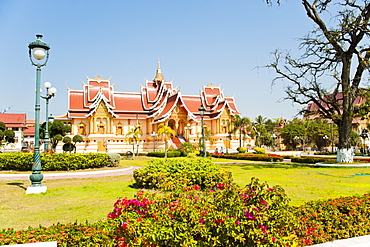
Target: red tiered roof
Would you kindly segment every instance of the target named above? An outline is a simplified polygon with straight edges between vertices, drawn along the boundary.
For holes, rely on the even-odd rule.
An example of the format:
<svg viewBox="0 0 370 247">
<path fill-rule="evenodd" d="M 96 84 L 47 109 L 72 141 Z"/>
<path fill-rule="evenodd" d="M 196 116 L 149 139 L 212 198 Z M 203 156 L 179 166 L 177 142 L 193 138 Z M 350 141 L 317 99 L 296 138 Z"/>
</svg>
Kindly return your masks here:
<svg viewBox="0 0 370 247">
<path fill-rule="evenodd" d="M 123 119 L 127 119 L 139 116 L 139 118 L 154 118 L 154 122 L 162 122 L 166 120 L 171 116 L 173 109 L 177 106 L 181 107 L 195 122 L 200 120 L 199 106 L 203 105 L 206 109 L 204 119 L 219 118 L 225 108 L 229 109 L 231 115 L 240 114 L 236 107 L 234 98 L 224 96 L 219 86 L 210 85 L 204 86 L 199 96 L 183 95 L 177 90 L 172 87 L 172 82 L 165 81 L 160 69 L 160 64 L 158 64 L 157 72 L 153 81 L 146 81 L 145 86 L 142 86 L 140 93 L 118 92 L 114 92 L 114 86 L 110 84 L 110 79 L 106 80 L 99 77 L 95 79 L 88 79 L 87 84 L 84 84 L 83 90 L 73 90 L 69 89 L 69 109 L 66 117 L 71 118 L 85 118 L 92 115 L 96 110 L 102 100 L 113 117 Z"/>
</svg>

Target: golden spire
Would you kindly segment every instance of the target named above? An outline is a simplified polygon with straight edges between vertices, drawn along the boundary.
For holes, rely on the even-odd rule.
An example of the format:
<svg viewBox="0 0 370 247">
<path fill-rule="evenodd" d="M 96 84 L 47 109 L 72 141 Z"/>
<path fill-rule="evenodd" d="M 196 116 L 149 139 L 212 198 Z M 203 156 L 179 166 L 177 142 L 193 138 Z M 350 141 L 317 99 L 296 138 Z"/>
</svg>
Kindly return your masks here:
<svg viewBox="0 0 370 247">
<path fill-rule="evenodd" d="M 158 60 L 158 65 L 156 73 L 154 80 L 155 81 L 163 81 L 165 80 L 162 74 L 160 66 L 160 60 Z"/>
</svg>

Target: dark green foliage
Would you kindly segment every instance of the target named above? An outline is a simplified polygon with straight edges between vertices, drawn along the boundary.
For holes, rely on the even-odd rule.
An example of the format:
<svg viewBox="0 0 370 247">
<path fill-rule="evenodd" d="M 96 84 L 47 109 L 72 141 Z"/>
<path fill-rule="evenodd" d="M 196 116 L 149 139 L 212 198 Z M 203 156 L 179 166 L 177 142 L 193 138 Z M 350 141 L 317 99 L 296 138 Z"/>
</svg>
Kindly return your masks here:
<svg viewBox="0 0 370 247">
<path fill-rule="evenodd" d="M 102 153 L 72 154 L 57 154 L 41 153 L 41 159 L 42 169 L 45 171 L 55 171 L 72 170 L 104 167 L 113 164 L 108 162 L 109 159 L 107 154 Z M 30 171 L 33 163 L 33 153 L 2 153 L 0 156 L 0 170 L 9 170 L 26 171 Z"/>
<path fill-rule="evenodd" d="M 335 162 L 336 160 L 336 158 L 335 157 L 331 158 L 321 157 L 305 156 L 303 157 L 291 157 L 291 162 L 300 163 L 307 163 L 312 164 L 322 162 Z"/>
</svg>

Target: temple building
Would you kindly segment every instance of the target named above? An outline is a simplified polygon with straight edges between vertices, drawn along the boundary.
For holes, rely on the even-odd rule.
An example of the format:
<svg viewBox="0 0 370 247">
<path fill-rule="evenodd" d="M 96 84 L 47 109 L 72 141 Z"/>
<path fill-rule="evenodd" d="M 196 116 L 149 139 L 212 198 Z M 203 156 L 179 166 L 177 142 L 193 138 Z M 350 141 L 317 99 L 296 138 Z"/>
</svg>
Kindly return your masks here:
<svg viewBox="0 0 370 247">
<path fill-rule="evenodd" d="M 203 119 L 205 131 L 211 137 L 206 141 L 207 151 L 213 151 L 217 149 L 236 149 L 238 145 L 238 140 L 230 135 L 231 121 L 234 115 L 240 114 L 237 108 L 233 97 L 226 97 L 219 86 L 209 85 L 203 85 L 199 95 L 182 95 L 179 89 L 174 88 L 172 83 L 165 80 L 158 61 L 158 67 L 153 81 L 146 80 L 145 85 L 141 87 L 139 92 L 119 92 L 115 90 L 109 79 L 104 79 L 99 76 L 94 79 L 87 78 L 87 82 L 83 84 L 83 88 L 79 90 L 68 89 L 68 111 L 66 115 L 54 118 L 71 125 L 71 131 L 70 136 L 79 135 L 83 136 L 84 142 L 77 145 L 77 152 L 103 152 L 124 153 L 133 149 L 133 145 L 138 145 L 139 152 L 146 152 L 160 149 L 164 147 L 164 141 L 157 135 L 159 123 L 170 127 L 177 133 L 171 138 L 169 147 L 178 148 L 181 142 L 188 141 L 197 143 L 202 136 L 200 107 L 204 106 L 205 110 Z M 141 126 L 141 133 L 139 143 L 130 142 L 130 133 L 137 126 Z M 60 152 L 62 145 L 58 146 Z"/>
</svg>

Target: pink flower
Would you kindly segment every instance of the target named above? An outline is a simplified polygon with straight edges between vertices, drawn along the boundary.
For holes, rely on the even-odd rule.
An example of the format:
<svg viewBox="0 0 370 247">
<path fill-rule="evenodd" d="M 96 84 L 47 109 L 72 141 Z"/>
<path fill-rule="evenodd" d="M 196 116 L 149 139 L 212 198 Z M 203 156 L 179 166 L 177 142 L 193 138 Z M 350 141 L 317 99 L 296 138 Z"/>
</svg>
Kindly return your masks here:
<svg viewBox="0 0 370 247">
<path fill-rule="evenodd" d="M 205 223 L 204 219 L 200 219 L 199 222 L 200 224 L 204 224 Z"/>
<path fill-rule="evenodd" d="M 199 190 L 201 187 L 200 186 L 196 184 L 196 185 L 193 186 L 194 191 L 195 190 Z"/>
<path fill-rule="evenodd" d="M 252 220 L 256 220 L 256 219 L 253 215 L 253 213 L 245 212 L 244 215 L 245 215 L 247 219 Z"/>
</svg>

